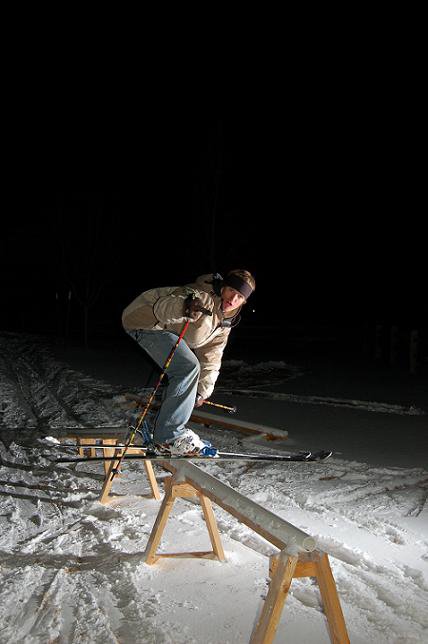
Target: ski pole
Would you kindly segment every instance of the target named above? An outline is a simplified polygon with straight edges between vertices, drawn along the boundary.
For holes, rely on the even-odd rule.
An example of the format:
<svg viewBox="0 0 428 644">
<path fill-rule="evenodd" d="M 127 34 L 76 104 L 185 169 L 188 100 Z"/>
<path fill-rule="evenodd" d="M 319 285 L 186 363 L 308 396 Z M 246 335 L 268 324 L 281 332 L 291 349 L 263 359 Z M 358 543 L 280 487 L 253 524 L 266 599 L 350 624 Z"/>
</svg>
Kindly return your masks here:
<svg viewBox="0 0 428 644">
<path fill-rule="evenodd" d="M 191 320 L 187 320 L 183 327 L 175 344 L 171 350 L 165 362 L 158 380 L 154 387 L 152 392 L 137 422 L 130 433 L 128 438 L 125 443 L 122 453 L 118 458 L 117 465 L 112 471 L 110 481 L 112 481 L 118 472 L 123 459 L 129 447 L 132 443 L 148 412 L 158 389 L 161 384 L 167 370 L 171 362 L 176 350 L 184 336 Z"/>
<path fill-rule="evenodd" d="M 237 412 L 237 407 L 235 406 L 232 407 L 217 403 L 205 400 L 203 403 L 205 406 L 205 404 L 225 410 L 232 414 Z M 127 398 L 131 400 L 135 400 L 137 409 L 142 408 L 146 405 L 147 401 L 137 396 L 132 396 L 134 395 L 127 394 Z M 159 409 L 160 405 L 156 404 L 152 404 L 152 409 Z"/>
<path fill-rule="evenodd" d="M 231 414 L 236 413 L 237 409 L 236 405 L 232 407 L 217 403 L 212 402 L 207 400 L 204 400 L 204 405 L 210 405 L 227 411 Z"/>
</svg>

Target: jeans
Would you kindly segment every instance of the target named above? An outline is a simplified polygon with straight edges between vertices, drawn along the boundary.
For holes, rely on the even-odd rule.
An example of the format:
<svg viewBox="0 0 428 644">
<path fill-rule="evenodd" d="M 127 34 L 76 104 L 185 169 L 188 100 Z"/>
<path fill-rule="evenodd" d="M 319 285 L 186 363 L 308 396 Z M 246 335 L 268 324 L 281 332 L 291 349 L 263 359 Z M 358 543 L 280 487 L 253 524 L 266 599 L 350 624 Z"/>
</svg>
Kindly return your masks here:
<svg viewBox="0 0 428 644">
<path fill-rule="evenodd" d="M 198 359 L 188 346 L 183 338 L 176 349 L 166 373 L 167 383 L 163 390 L 163 398 L 160 410 L 154 422 L 153 433 L 155 443 L 161 443 L 172 442 L 184 433 L 186 424 L 192 413 L 196 399 L 200 370 L 200 365 Z M 155 330 L 130 331 L 129 334 L 162 370 L 166 360 L 177 339 L 177 335 L 167 331 Z"/>
</svg>

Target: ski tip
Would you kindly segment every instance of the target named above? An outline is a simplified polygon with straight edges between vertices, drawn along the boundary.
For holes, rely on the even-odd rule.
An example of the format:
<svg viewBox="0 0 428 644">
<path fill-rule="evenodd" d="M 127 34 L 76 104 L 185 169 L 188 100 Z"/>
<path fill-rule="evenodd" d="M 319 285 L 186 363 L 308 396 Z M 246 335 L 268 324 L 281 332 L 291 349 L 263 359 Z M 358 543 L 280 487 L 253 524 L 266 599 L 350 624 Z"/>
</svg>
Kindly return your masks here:
<svg viewBox="0 0 428 644">
<path fill-rule="evenodd" d="M 308 457 L 307 460 L 310 461 L 323 461 L 331 457 L 333 453 L 333 451 L 329 450 L 320 450 L 316 452 L 310 452 Z"/>
</svg>

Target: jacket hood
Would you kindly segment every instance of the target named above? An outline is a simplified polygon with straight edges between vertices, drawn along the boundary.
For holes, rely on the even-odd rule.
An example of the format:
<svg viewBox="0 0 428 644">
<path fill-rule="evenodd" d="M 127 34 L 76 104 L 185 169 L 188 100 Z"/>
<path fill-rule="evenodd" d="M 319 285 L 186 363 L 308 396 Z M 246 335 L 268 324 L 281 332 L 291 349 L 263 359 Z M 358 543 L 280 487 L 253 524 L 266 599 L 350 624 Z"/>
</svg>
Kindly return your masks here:
<svg viewBox="0 0 428 644">
<path fill-rule="evenodd" d="M 199 289 L 203 290 L 207 292 L 212 295 L 219 297 L 215 290 L 214 285 L 214 276 L 218 274 L 207 273 L 209 274 L 204 274 L 196 278 L 195 283 Z"/>
</svg>

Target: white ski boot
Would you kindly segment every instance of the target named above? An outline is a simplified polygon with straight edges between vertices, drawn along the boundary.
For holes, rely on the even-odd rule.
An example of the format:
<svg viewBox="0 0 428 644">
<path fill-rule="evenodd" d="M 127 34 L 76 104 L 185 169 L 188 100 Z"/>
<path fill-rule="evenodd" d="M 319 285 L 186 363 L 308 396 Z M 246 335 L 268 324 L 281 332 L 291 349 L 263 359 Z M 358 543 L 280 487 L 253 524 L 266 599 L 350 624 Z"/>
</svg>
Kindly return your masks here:
<svg viewBox="0 0 428 644">
<path fill-rule="evenodd" d="M 171 456 L 184 456 L 182 457 L 200 456 L 216 458 L 218 457 L 218 450 L 215 448 L 207 441 L 202 440 L 197 434 L 187 427 L 184 433 L 174 440 L 174 442 L 166 445 L 165 444 L 161 446 L 162 451 L 168 451 Z"/>
</svg>

